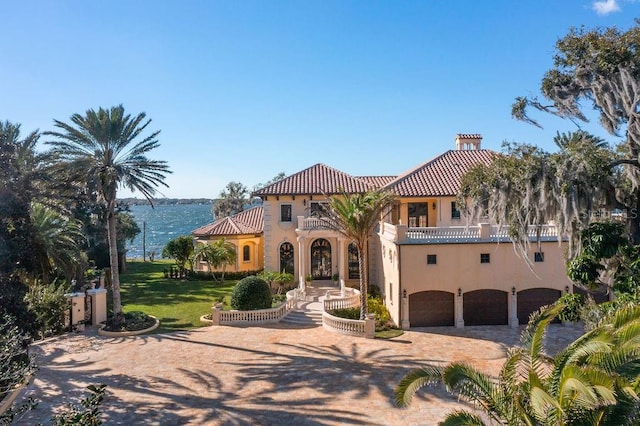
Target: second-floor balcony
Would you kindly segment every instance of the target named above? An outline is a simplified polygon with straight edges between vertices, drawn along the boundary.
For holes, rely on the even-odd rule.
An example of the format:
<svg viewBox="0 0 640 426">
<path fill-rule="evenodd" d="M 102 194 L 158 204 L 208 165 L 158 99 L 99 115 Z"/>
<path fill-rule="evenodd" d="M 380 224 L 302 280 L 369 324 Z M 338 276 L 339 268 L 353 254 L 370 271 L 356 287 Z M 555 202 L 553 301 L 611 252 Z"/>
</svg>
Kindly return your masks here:
<svg viewBox="0 0 640 426">
<path fill-rule="evenodd" d="M 402 244 L 460 243 L 485 242 L 508 242 L 510 240 L 507 228 L 489 224 L 481 224 L 473 226 L 422 227 L 408 227 L 405 225 L 393 225 L 385 222 L 381 222 L 379 233 L 386 239 Z M 556 226 L 552 225 L 529 226 L 529 237 L 531 240 L 550 241 L 557 241 L 558 237 L 558 232 Z"/>
</svg>

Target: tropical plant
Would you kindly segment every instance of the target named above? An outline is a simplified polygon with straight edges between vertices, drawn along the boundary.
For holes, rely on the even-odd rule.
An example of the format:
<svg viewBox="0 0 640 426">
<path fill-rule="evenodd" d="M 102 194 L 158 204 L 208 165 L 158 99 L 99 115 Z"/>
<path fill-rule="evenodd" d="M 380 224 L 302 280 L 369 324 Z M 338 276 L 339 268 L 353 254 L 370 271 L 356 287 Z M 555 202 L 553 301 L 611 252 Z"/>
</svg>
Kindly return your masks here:
<svg viewBox="0 0 640 426">
<path fill-rule="evenodd" d="M 48 283 L 51 270 L 62 272 L 66 279 L 70 281 L 76 277 L 83 276 L 82 272 L 86 266 L 86 261 L 82 246 L 84 238 L 82 231 L 82 224 L 73 218 L 66 217 L 50 208 L 38 203 L 31 203 L 31 216 L 33 232 L 33 249 L 35 262 L 38 267 L 44 283 Z"/>
<path fill-rule="evenodd" d="M 217 280 L 214 273 L 214 269 L 221 271 L 221 282 L 224 283 L 224 281 L 226 266 L 234 262 L 235 262 L 237 255 L 235 246 L 224 238 L 214 241 L 216 242 L 198 244 L 194 250 L 193 259 L 196 261 L 201 260 L 206 262 L 210 273 L 215 282 Z"/>
<path fill-rule="evenodd" d="M 24 299 L 27 304 L 28 311 L 32 313 L 35 320 L 32 325 L 34 337 L 40 338 L 40 339 L 61 334 L 65 326 L 65 313 L 68 309 L 66 294 L 69 290 L 69 285 L 65 282 L 60 282 L 54 281 L 50 283 L 45 283 L 33 278 L 25 277 L 24 280 L 28 284 L 29 289 Z"/>
<path fill-rule="evenodd" d="M 160 132 L 156 131 L 145 137 L 141 136 L 151 121 L 145 119 L 145 113 L 140 113 L 134 117 L 124 112 L 124 107 L 120 105 L 109 109 L 87 110 L 84 116 L 79 114 L 71 115 L 71 125 L 55 119 L 53 124 L 61 130 L 44 133 L 57 139 L 49 142 L 62 165 L 76 181 L 84 182 L 88 188 L 98 194 L 98 199 L 104 207 L 108 239 L 112 282 L 113 314 L 112 322 L 116 327 L 124 322 L 121 303 L 116 230 L 116 203 L 117 191 L 121 186 L 140 191 L 153 206 L 152 199 L 159 185 L 167 186 L 164 180 L 166 174 L 170 172 L 165 161 L 148 159 L 147 154 L 159 146 L 157 137 Z"/>
<path fill-rule="evenodd" d="M 367 300 L 369 282 L 368 267 L 368 244 L 372 233 L 386 209 L 390 206 L 394 199 L 394 195 L 384 191 L 375 190 L 360 194 L 349 194 L 345 192 L 340 196 L 336 196 L 329 198 L 328 208 L 319 210 L 318 214 L 322 219 L 322 226 L 334 230 L 354 243 L 357 249 L 358 256 L 360 287 L 361 319 L 364 320 L 368 311 Z"/>
<path fill-rule="evenodd" d="M 162 251 L 162 258 L 171 258 L 175 260 L 178 267 L 181 269 L 185 268 L 185 264 L 189 262 L 189 269 L 193 269 L 193 259 L 194 249 L 193 238 L 189 236 L 180 236 L 167 242 Z"/>
<path fill-rule="evenodd" d="M 500 424 L 519 425 L 558 425 L 562 424 L 589 425 L 614 425 L 637 424 L 639 405 L 640 342 L 640 307 L 636 306 L 618 310 L 601 326 L 583 335 L 553 357 L 544 352 L 545 330 L 563 307 L 559 303 L 542 309 L 533 315 L 521 337 L 521 346 L 510 349 L 497 381 L 466 363 L 453 363 L 443 368 L 432 366 L 412 371 L 402 379 L 395 391 L 396 402 L 400 407 L 410 404 L 412 396 L 422 387 L 429 384 L 444 383 L 448 391 L 475 405 L 491 420 Z M 486 419 L 471 411 L 461 410 L 449 414 L 442 424 L 448 425 L 463 424 L 484 425 Z"/>
<path fill-rule="evenodd" d="M 563 307 L 558 315 L 558 319 L 563 322 L 578 322 L 580 319 L 580 311 L 584 303 L 584 296 L 578 293 L 565 293 L 558 299 L 557 303 L 561 303 Z"/>
<path fill-rule="evenodd" d="M 241 310 L 250 310 L 267 309 L 272 307 L 272 295 L 270 287 L 265 281 L 255 276 L 250 276 L 239 281 L 234 288 L 231 298 L 231 305 L 232 309 Z"/>
</svg>

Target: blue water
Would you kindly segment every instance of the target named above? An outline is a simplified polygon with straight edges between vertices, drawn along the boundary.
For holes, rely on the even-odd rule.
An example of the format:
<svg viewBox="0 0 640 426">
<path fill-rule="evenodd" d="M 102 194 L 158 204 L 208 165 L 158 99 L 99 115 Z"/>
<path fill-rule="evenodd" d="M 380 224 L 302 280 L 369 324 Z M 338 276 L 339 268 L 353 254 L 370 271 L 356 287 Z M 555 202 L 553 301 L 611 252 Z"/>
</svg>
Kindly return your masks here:
<svg viewBox="0 0 640 426">
<path fill-rule="evenodd" d="M 143 222 L 146 223 L 146 254 L 148 258 L 150 252 L 155 250 L 156 258 L 160 258 L 162 250 L 168 241 L 181 235 L 190 235 L 192 231 L 212 221 L 211 205 L 188 204 L 184 205 L 159 205 L 153 208 L 147 205 L 134 205 L 129 208 L 141 230 L 143 229 Z M 131 243 L 127 242 L 127 258 L 142 258 L 143 252 L 143 236 L 142 231 Z"/>
</svg>

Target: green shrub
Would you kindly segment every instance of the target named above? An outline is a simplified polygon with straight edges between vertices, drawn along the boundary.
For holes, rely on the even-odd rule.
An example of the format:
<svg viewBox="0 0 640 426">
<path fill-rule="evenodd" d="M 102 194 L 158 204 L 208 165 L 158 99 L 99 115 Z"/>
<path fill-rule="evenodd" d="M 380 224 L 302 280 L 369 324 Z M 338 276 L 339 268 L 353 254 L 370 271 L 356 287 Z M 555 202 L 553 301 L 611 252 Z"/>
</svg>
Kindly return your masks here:
<svg viewBox="0 0 640 426">
<path fill-rule="evenodd" d="M 231 305 L 232 309 L 241 310 L 254 310 L 271 308 L 272 304 L 272 296 L 270 286 L 263 280 L 255 276 L 251 276 L 243 279 L 237 283 L 233 291 L 231 299 Z"/>
<path fill-rule="evenodd" d="M 332 315 L 340 318 L 356 320 L 360 320 L 360 307 L 351 307 L 353 308 L 348 308 L 336 309 L 329 312 Z"/>
<path fill-rule="evenodd" d="M 23 382 L 35 369 L 35 365 L 31 357 L 28 356 L 27 349 L 27 336 L 16 326 L 13 318 L 7 315 L 4 315 L 0 317 L 0 401 L 19 384 Z"/>
<path fill-rule="evenodd" d="M 558 319 L 564 322 L 578 322 L 580 319 L 580 313 L 581 307 L 585 304 L 584 298 L 581 294 L 575 293 L 565 293 L 558 299 L 558 303 L 562 303 L 564 305 L 562 309 L 558 315 Z"/>
<path fill-rule="evenodd" d="M 27 310 L 34 315 L 35 319 L 32 332 L 34 336 L 40 339 L 60 334 L 64 331 L 65 325 L 65 312 L 68 310 L 67 299 L 64 294 L 69 290 L 69 286 L 65 283 L 59 284 L 55 281 L 49 284 L 44 284 L 39 280 L 29 279 L 29 288 L 24 300 L 27 304 Z"/>
<path fill-rule="evenodd" d="M 97 386 L 91 385 L 86 388 L 92 393 L 80 402 L 80 406 L 73 404 L 67 404 L 66 408 L 60 413 L 54 415 L 51 419 L 53 425 L 58 426 L 76 425 L 89 426 L 97 426 L 102 424 L 102 414 L 100 410 L 100 405 L 102 404 L 106 391 L 107 385 L 103 384 Z"/>
</svg>

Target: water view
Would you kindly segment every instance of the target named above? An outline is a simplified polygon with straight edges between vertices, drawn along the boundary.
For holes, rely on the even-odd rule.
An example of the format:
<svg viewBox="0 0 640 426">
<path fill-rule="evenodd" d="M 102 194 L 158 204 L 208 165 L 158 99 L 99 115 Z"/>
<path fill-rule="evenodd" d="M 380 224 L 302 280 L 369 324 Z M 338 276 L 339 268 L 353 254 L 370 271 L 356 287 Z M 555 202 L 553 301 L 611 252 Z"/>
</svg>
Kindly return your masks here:
<svg viewBox="0 0 640 426">
<path fill-rule="evenodd" d="M 179 236 L 188 235 L 195 229 L 212 221 L 211 204 L 187 204 L 185 205 L 159 205 L 153 208 L 147 205 L 134 205 L 129 208 L 142 232 L 143 224 L 146 224 L 146 252 L 147 258 L 152 250 L 158 259 L 160 257 L 163 247 L 170 240 Z M 127 258 L 143 258 L 143 233 L 141 232 L 131 243 L 127 241 Z"/>
</svg>

